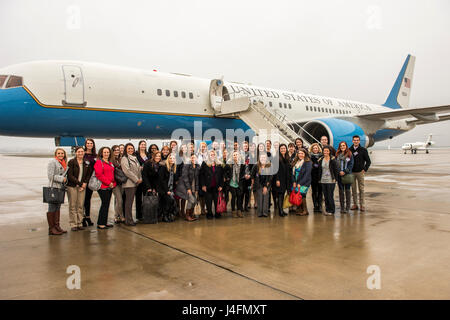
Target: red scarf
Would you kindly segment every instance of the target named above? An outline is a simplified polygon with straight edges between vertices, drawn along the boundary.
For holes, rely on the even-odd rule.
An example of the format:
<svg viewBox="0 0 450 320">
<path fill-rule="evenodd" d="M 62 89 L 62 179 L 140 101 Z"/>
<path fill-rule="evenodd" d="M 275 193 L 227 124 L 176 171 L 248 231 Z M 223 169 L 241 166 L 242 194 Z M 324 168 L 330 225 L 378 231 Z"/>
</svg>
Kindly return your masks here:
<svg viewBox="0 0 450 320">
<path fill-rule="evenodd" d="M 55 158 L 63 167 L 65 171 L 67 167 L 66 161 L 64 159 L 60 160 L 59 159 L 55 157 Z"/>
</svg>

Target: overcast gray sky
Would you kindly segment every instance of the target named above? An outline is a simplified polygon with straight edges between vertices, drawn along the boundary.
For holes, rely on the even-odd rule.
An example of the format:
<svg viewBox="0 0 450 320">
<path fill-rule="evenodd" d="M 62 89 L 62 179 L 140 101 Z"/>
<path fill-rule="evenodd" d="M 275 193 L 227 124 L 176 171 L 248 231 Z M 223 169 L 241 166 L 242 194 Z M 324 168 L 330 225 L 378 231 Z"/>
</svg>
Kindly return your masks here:
<svg viewBox="0 0 450 320">
<path fill-rule="evenodd" d="M 0 0 L 0 67 L 22 62 L 43 59 L 73 59 L 170 72 L 187 73 L 207 78 L 224 76 L 226 80 L 243 82 L 263 86 L 380 104 L 384 102 L 408 53 L 417 56 L 410 104 L 414 107 L 423 106 L 446 105 L 450 103 L 450 18 L 450 0 L 432 1 L 410 0 L 393 1 L 339 0 L 319 1 L 247 1 L 237 0 L 218 1 L 210 0 L 122 1 L 110 0 L 100 1 Z M 433 133 L 438 146 L 450 146 L 447 137 L 450 121 L 420 127 L 391 141 L 393 147 L 405 142 L 424 141 L 428 133 Z M 53 139 L 31 139 L 0 137 L 0 151 L 51 148 Z"/>
</svg>

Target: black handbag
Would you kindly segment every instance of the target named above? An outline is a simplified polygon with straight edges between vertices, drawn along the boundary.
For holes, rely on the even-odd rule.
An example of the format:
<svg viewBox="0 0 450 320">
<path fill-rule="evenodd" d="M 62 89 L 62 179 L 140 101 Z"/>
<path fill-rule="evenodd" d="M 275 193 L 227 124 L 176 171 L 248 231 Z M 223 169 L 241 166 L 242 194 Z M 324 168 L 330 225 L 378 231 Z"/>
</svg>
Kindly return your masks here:
<svg viewBox="0 0 450 320">
<path fill-rule="evenodd" d="M 120 167 L 116 167 L 114 171 L 114 177 L 116 182 L 120 185 L 125 184 L 128 180 L 128 178 Z"/>
<path fill-rule="evenodd" d="M 53 187 L 53 177 L 51 182 L 50 187 L 43 187 L 43 201 L 44 203 L 57 204 L 62 204 L 64 203 L 65 193 L 65 188 L 61 188 L 63 189 Z"/>
</svg>

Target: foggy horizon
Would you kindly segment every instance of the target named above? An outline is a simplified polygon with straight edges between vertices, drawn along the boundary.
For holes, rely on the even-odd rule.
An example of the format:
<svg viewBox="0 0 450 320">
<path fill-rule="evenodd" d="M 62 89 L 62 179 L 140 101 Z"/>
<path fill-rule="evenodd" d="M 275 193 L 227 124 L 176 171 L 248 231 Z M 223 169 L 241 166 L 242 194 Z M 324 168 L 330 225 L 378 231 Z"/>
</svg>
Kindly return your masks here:
<svg viewBox="0 0 450 320">
<path fill-rule="evenodd" d="M 259 86 L 378 104 L 384 103 L 408 53 L 417 56 L 410 100 L 410 107 L 422 107 L 450 104 L 450 80 L 447 76 L 450 70 L 450 43 L 448 39 L 450 2 L 444 0 L 427 2 L 417 1 L 347 1 L 343 4 L 336 1 L 257 1 L 228 1 L 226 6 L 216 1 L 188 1 L 174 0 L 162 2 L 132 1 L 125 3 L 117 1 L 19 1 L 0 3 L 0 34 L 2 41 L 0 56 L 0 67 L 28 61 L 53 59 L 89 61 L 134 68 L 191 74 L 196 77 L 213 78 L 224 76 L 224 80 L 248 83 Z M 429 133 L 433 134 L 434 147 L 449 147 L 447 136 L 450 127 L 450 121 L 419 126 L 391 140 L 376 143 L 374 148 L 399 147 L 407 142 L 425 141 Z M 54 149 L 53 138 L 24 138 L 0 136 L 0 152 L 21 152 Z M 111 141 L 101 140 L 106 145 Z"/>
</svg>

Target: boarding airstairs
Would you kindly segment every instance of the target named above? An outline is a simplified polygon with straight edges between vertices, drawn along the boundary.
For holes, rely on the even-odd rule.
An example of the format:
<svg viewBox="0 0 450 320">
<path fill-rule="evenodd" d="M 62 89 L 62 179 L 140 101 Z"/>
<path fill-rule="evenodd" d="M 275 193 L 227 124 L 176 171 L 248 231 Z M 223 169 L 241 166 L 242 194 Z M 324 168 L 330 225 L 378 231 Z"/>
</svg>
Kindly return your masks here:
<svg viewBox="0 0 450 320">
<path fill-rule="evenodd" d="M 307 133 L 313 140 L 317 140 L 305 130 L 302 126 L 296 123 L 289 123 L 286 115 L 279 110 L 267 107 L 261 99 L 257 96 L 244 96 L 238 97 L 234 94 L 229 94 L 227 89 L 224 87 L 222 79 L 216 79 L 211 81 L 210 92 L 210 97 L 211 105 L 214 110 L 215 116 L 220 117 L 232 117 L 241 119 L 254 131 L 257 136 L 270 135 L 274 134 L 273 130 L 277 128 L 280 142 L 285 143 L 294 142 L 296 138 L 300 138 L 301 132 Z M 309 148 L 310 145 L 308 141 L 304 141 L 304 145 Z"/>
</svg>

